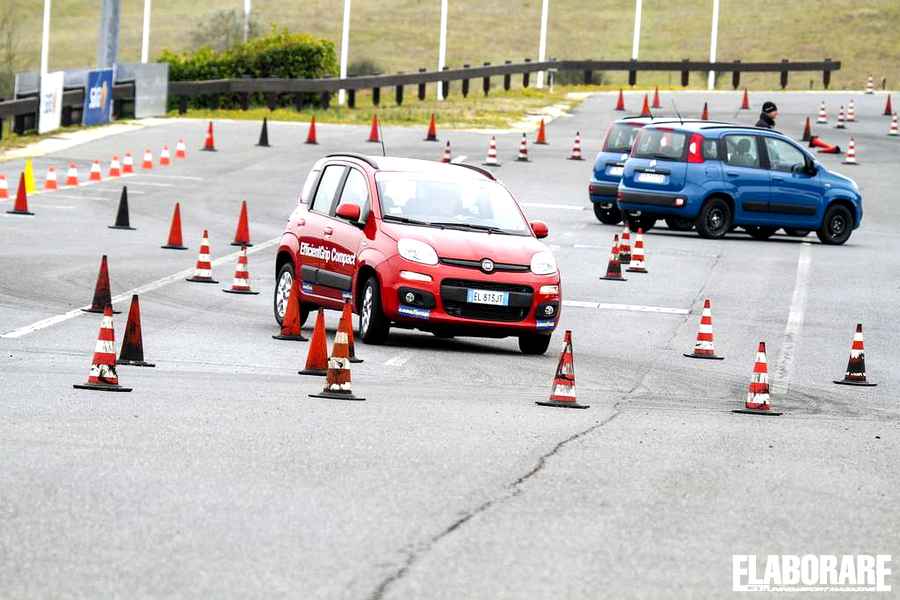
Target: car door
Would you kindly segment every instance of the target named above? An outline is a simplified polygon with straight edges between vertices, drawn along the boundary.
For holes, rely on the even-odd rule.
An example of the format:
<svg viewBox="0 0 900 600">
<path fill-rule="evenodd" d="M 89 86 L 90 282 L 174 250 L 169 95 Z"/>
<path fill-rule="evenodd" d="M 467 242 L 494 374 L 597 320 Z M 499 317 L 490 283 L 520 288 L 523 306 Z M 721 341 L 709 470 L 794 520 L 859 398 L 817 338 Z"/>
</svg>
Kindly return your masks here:
<svg viewBox="0 0 900 600">
<path fill-rule="evenodd" d="M 330 215 L 332 217 L 330 238 L 331 258 L 327 268 L 320 271 L 319 275 L 321 282 L 326 283 L 344 299 L 352 297 L 352 285 L 356 270 L 357 257 L 365 238 L 362 228 L 371 206 L 369 185 L 366 175 L 360 170 L 351 166 L 346 175 L 337 201 L 332 208 Z M 336 216 L 337 208 L 348 203 L 360 207 L 360 217 L 358 221 L 352 222 Z"/>
<path fill-rule="evenodd" d="M 761 223 L 768 220 L 768 207 L 771 185 L 769 172 L 764 168 L 761 152 L 761 142 L 756 135 L 740 133 L 724 135 L 723 142 L 723 169 L 726 188 L 735 200 L 736 215 L 734 220 L 739 223 Z"/>
<path fill-rule="evenodd" d="M 301 292 L 305 295 L 320 298 L 334 296 L 320 281 L 319 270 L 330 268 L 331 244 L 330 238 L 333 233 L 333 220 L 331 216 L 337 196 L 346 175 L 347 166 L 340 164 L 331 164 L 324 167 L 315 191 L 311 198 L 304 226 L 298 231 Z"/>
<path fill-rule="evenodd" d="M 808 161 L 807 155 L 799 148 L 787 141 L 773 137 L 763 136 L 770 171 L 771 189 L 769 211 L 771 218 L 784 225 L 814 227 L 818 222 L 818 213 L 822 204 L 822 188 L 816 174 L 810 174 L 805 168 Z"/>
</svg>

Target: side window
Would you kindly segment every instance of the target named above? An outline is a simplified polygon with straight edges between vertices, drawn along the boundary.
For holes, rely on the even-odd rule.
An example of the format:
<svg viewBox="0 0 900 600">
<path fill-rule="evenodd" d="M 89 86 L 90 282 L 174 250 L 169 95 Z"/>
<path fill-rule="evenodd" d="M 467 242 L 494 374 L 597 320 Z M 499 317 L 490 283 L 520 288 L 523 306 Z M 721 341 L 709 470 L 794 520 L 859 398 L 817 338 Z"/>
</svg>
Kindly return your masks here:
<svg viewBox="0 0 900 600">
<path fill-rule="evenodd" d="M 768 137 L 764 137 L 765 142 L 770 164 L 772 170 L 787 172 L 792 172 L 795 167 L 801 167 L 805 165 L 806 161 L 806 157 L 803 152 L 792 145 L 782 140 Z"/>
<path fill-rule="evenodd" d="M 366 177 L 359 171 L 355 169 L 350 169 L 337 206 L 348 204 L 353 204 L 359 206 L 361 218 L 365 217 L 369 204 L 369 192 Z"/>
<path fill-rule="evenodd" d="M 726 144 L 726 163 L 733 166 L 753 168 L 760 168 L 760 162 L 757 143 L 755 136 L 749 135 L 730 135 L 725 137 Z"/>
<path fill-rule="evenodd" d="M 326 167 L 321 178 L 312 203 L 309 209 L 326 214 L 330 212 L 337 189 L 346 168 L 341 165 L 333 165 Z"/>
<path fill-rule="evenodd" d="M 702 146 L 702 154 L 704 159 L 709 160 L 719 160 L 718 140 L 714 139 L 705 139 Z"/>
<path fill-rule="evenodd" d="M 311 170 L 307 177 L 302 188 L 300 196 L 298 200 L 301 204 L 310 202 L 310 195 L 317 179 L 321 171 L 317 170 Z"/>
</svg>

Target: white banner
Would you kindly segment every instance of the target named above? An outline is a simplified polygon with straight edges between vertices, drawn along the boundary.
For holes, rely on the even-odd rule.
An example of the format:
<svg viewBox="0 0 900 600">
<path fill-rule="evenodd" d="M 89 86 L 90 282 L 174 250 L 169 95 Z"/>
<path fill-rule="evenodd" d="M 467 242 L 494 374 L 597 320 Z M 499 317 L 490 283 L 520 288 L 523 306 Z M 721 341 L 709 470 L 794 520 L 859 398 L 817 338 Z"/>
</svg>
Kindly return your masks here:
<svg viewBox="0 0 900 600">
<path fill-rule="evenodd" d="M 64 77 L 64 71 L 55 71 L 47 74 L 41 78 L 40 87 L 39 132 L 42 134 L 60 128 L 63 95 Z"/>
</svg>

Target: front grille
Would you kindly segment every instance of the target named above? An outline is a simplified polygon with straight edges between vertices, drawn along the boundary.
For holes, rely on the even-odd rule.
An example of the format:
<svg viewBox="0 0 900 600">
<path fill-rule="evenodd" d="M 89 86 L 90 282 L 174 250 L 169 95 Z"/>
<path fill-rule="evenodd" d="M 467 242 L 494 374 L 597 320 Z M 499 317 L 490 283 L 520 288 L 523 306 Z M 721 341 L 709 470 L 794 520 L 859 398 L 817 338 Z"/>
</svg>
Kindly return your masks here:
<svg viewBox="0 0 900 600">
<path fill-rule="evenodd" d="M 442 264 L 466 268 L 471 268 L 481 270 L 481 260 L 474 260 L 447 258 L 439 258 Z M 493 272 L 527 272 L 531 269 L 529 265 L 523 265 L 504 263 L 496 263 L 495 261 Z"/>
<path fill-rule="evenodd" d="M 527 316 L 531 307 L 533 294 L 533 289 L 528 286 L 456 279 L 444 279 L 441 283 L 441 296 L 445 311 L 452 316 L 494 321 L 513 322 L 524 320 Z M 509 306 L 497 306 L 467 303 L 467 292 L 469 288 L 509 292 Z"/>
</svg>

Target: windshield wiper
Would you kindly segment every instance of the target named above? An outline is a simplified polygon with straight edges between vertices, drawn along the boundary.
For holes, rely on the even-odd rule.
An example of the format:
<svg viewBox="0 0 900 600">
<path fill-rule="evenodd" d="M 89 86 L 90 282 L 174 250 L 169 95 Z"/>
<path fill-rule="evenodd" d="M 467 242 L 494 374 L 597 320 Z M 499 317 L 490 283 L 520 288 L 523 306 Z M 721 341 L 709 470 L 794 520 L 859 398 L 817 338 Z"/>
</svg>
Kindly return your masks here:
<svg viewBox="0 0 900 600">
<path fill-rule="evenodd" d="M 507 234 L 514 234 L 499 227 L 468 223 L 448 222 L 433 222 L 432 225 L 453 228 L 458 228 L 473 229 L 490 233 Z"/>
<path fill-rule="evenodd" d="M 412 219 L 405 217 L 394 215 L 385 215 L 381 218 L 384 220 L 402 223 L 407 224 L 425 226 L 439 226 L 438 224 Z"/>
</svg>

